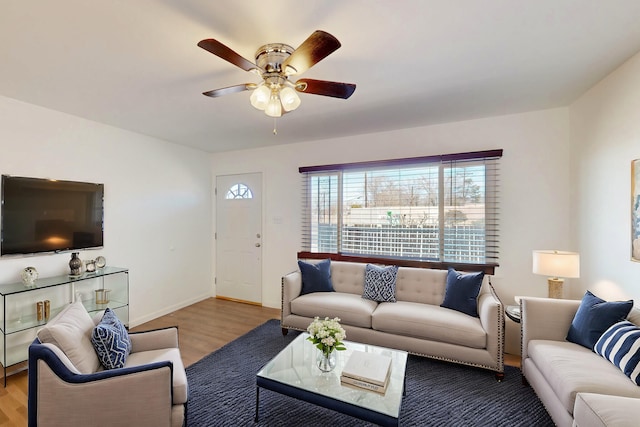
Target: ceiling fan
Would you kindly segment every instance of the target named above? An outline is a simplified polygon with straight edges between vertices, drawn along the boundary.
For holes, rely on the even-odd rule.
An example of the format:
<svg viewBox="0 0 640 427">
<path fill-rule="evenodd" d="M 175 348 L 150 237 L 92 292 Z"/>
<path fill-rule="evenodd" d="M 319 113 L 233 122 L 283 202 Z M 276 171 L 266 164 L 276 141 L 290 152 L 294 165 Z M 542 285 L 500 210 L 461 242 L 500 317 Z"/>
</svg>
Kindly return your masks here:
<svg viewBox="0 0 640 427">
<path fill-rule="evenodd" d="M 284 113 L 295 110 L 301 102 L 296 92 L 327 96 L 346 99 L 352 95 L 356 88 L 356 84 L 310 79 L 299 79 L 293 83 L 288 77 L 301 74 L 342 46 L 334 36 L 326 32 L 318 30 L 313 33 L 296 49 L 288 45 L 280 43 L 273 43 L 264 45 L 257 50 L 255 56 L 255 64 L 240 55 L 222 43 L 214 39 L 206 39 L 199 42 L 198 46 L 244 70 L 253 72 L 263 79 L 258 83 L 248 83 L 207 91 L 202 94 L 211 97 L 216 97 L 248 90 L 253 90 L 250 100 L 252 105 L 256 108 L 264 111 L 269 117 L 279 117 Z"/>
</svg>

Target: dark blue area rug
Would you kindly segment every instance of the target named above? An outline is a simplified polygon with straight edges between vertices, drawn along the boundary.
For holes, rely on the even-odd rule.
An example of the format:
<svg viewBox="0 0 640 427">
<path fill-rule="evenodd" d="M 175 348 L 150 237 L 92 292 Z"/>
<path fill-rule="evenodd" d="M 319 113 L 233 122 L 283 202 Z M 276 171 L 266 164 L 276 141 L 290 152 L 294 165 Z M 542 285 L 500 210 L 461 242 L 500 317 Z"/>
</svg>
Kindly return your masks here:
<svg viewBox="0 0 640 427">
<path fill-rule="evenodd" d="M 234 426 L 371 426 L 364 421 L 263 389 L 260 394 L 260 423 L 254 423 L 256 396 L 256 372 L 298 335 L 293 331 L 282 337 L 279 320 L 271 320 L 186 368 L 189 385 L 189 400 L 187 408 L 187 427 Z M 407 364 L 406 395 L 403 401 L 400 417 L 400 426 L 554 426 L 550 418 L 532 389 L 522 384 L 519 368 L 505 367 L 505 380 L 501 383 L 496 382 L 493 373 L 489 371 L 410 355 Z"/>
</svg>

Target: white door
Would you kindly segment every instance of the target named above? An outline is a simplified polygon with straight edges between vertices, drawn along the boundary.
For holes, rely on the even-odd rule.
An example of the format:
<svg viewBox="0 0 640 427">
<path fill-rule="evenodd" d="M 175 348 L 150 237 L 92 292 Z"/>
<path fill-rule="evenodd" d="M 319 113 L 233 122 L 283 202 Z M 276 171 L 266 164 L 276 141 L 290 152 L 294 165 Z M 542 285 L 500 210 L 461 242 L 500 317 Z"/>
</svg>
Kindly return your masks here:
<svg viewBox="0 0 640 427">
<path fill-rule="evenodd" d="M 260 304 L 262 300 L 261 271 L 262 232 L 261 197 L 261 173 L 216 176 L 216 296 L 223 298 Z"/>
</svg>

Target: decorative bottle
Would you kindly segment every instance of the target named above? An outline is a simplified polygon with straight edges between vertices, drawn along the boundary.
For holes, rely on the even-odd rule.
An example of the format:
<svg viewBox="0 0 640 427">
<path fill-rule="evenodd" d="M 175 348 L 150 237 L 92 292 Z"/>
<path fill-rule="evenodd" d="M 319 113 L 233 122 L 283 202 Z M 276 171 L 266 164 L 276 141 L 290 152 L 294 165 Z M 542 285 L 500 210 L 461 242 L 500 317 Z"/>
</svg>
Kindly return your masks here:
<svg viewBox="0 0 640 427">
<path fill-rule="evenodd" d="M 79 252 L 74 252 L 71 256 L 71 260 L 69 261 L 70 273 L 71 276 L 79 276 L 81 273 L 82 265 L 82 261 L 78 256 Z"/>
</svg>

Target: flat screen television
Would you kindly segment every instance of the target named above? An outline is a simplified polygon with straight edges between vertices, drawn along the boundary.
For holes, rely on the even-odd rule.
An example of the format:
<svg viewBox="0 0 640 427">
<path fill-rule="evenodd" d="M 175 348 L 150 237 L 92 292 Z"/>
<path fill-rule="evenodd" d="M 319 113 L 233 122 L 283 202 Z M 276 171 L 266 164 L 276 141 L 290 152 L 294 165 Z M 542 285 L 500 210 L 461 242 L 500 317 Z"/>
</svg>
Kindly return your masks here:
<svg viewBox="0 0 640 427">
<path fill-rule="evenodd" d="M 49 252 L 59 252 L 83 249 L 98 248 L 103 246 L 103 210 L 104 184 L 53 180 L 2 175 L 1 241 L 0 252 L 2 256 L 8 255 L 31 254 Z"/>
</svg>

